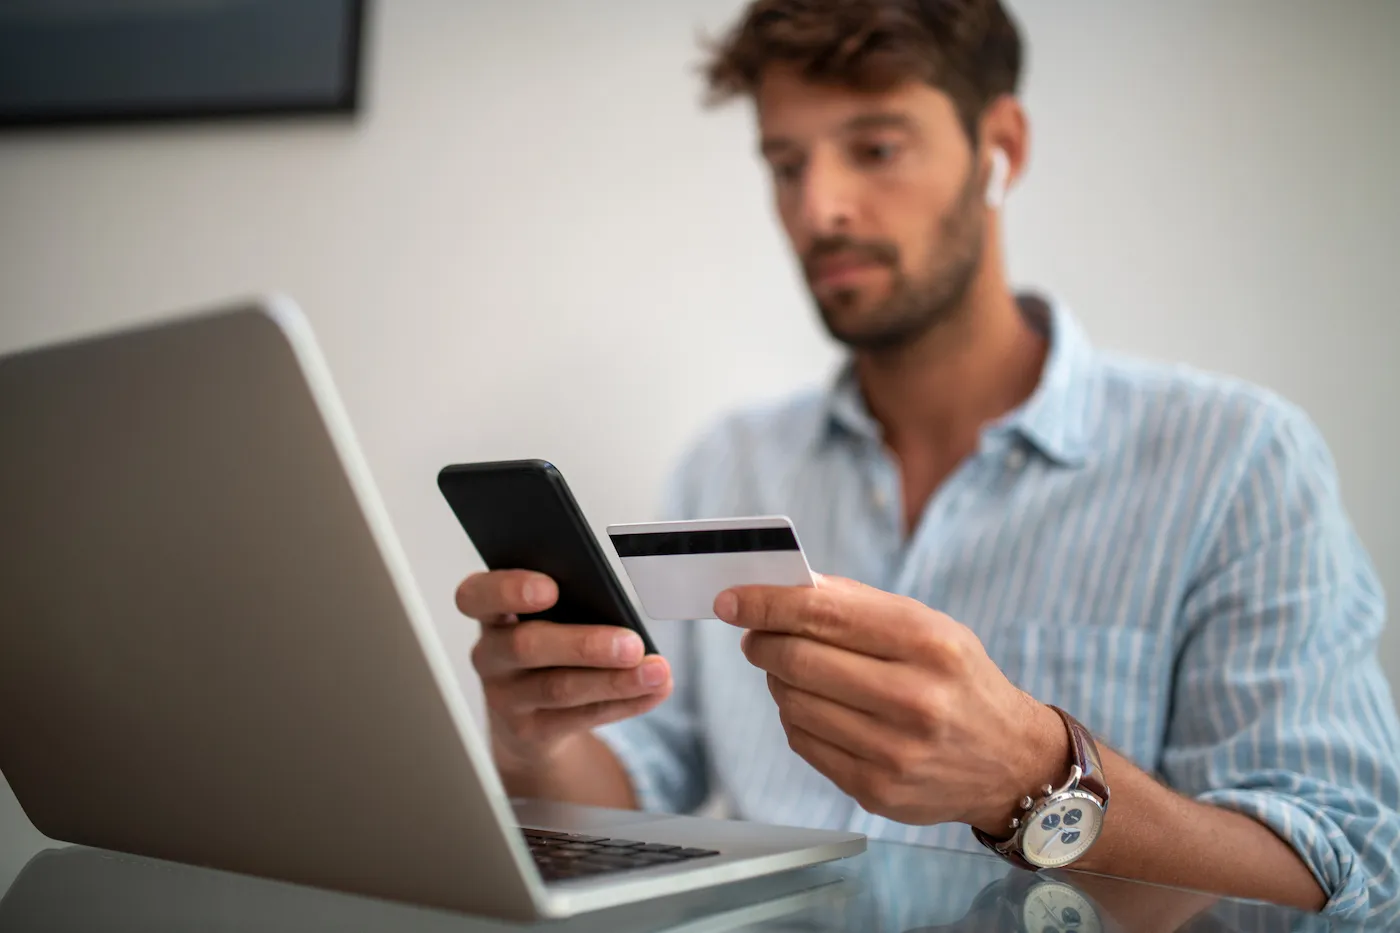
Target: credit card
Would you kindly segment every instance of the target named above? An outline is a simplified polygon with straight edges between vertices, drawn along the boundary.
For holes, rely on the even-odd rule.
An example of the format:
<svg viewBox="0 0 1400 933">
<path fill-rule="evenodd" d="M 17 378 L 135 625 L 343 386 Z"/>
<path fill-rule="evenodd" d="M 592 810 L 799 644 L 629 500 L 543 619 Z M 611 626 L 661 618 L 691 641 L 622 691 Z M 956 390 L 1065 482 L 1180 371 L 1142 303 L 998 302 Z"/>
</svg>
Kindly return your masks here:
<svg viewBox="0 0 1400 933">
<path fill-rule="evenodd" d="M 791 521 L 783 515 L 691 521 L 612 525 L 606 530 L 647 616 L 656 621 L 714 618 L 713 603 L 718 595 L 729 588 L 746 585 L 815 586 L 815 578 L 802 551 Z"/>
</svg>

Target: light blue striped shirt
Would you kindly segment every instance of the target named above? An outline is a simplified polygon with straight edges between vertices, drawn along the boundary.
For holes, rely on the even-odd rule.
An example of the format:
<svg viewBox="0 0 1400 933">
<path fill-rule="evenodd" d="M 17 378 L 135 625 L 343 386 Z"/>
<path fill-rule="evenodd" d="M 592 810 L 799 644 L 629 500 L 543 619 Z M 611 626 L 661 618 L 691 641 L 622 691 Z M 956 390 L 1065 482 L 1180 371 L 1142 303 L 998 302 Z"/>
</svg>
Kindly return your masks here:
<svg viewBox="0 0 1400 933">
<path fill-rule="evenodd" d="M 667 512 L 673 519 L 780 513 L 791 517 L 814 569 L 915 598 L 973 628 L 1007 677 L 1040 700 L 1066 708 L 1110 746 L 1185 795 L 1257 817 L 1296 848 L 1330 896 L 1329 911 L 1346 916 L 1400 919 L 1400 724 L 1375 653 L 1385 606 L 1375 573 L 1344 512 L 1330 452 L 1302 412 L 1259 388 L 1187 370 L 1124 359 L 1093 349 L 1068 311 L 1056 306 L 1045 322 L 1051 347 L 1040 385 L 1024 405 L 982 432 L 980 447 L 938 488 L 908 540 L 902 531 L 899 472 L 848 370 L 830 389 L 726 419 L 694 448 L 673 481 Z M 762 672 L 750 666 L 739 649 L 740 631 L 714 620 L 686 623 L 667 640 L 677 683 L 673 697 L 651 714 L 599 730 L 631 775 L 644 808 L 686 812 L 720 790 L 743 818 L 783 824 L 846 829 L 895 840 L 975 850 L 969 829 L 959 824 L 910 827 L 868 813 L 790 750 Z"/>
</svg>

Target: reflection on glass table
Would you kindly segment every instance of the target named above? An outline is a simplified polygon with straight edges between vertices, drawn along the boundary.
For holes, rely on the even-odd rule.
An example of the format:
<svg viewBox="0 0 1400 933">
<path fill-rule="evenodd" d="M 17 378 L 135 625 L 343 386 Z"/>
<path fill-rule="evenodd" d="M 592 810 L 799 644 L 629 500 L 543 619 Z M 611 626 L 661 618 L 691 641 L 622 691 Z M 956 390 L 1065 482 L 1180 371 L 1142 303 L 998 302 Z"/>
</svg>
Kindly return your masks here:
<svg viewBox="0 0 1400 933">
<path fill-rule="evenodd" d="M 721 933 L 742 930 L 770 933 L 820 933 L 849 930 L 864 933 L 972 933 L 989 930 L 1023 933 L 1187 933 L 1361 930 L 1287 909 L 1068 871 L 1036 874 L 1020 871 L 990 856 L 873 842 L 865 855 L 826 866 L 538 925 L 559 933 Z M 86 848 L 50 848 L 33 856 L 0 900 L 0 933 L 97 933 L 138 930 L 149 933 L 202 930 L 236 933 L 394 931 L 398 933 L 434 933 L 520 930 L 519 926 Z"/>
</svg>

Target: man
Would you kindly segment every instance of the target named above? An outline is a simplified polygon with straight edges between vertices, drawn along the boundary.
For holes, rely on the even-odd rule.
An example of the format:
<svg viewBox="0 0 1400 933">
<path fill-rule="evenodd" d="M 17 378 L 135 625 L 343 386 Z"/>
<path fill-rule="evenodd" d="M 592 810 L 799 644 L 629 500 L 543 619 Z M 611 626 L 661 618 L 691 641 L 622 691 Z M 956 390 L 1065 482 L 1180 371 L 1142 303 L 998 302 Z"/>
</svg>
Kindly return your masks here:
<svg viewBox="0 0 1400 933">
<path fill-rule="evenodd" d="M 497 763 L 512 793 L 619 807 L 691 809 L 720 789 L 744 818 L 865 831 L 875 837 L 975 848 L 970 826 L 1014 857 L 1035 858 L 1018 817 L 1072 782 L 1072 731 L 1050 703 L 1084 723 L 1097 742 L 1112 799 L 1096 841 L 1072 829 L 1082 811 L 1032 811 L 1050 839 L 1092 844 L 1065 857 L 1088 870 L 1400 922 L 1400 727 L 1374 652 L 1385 612 L 1375 573 L 1345 518 L 1326 446 L 1302 413 L 1257 388 L 1095 352 L 1062 305 L 1009 292 L 1001 253 L 1000 198 L 1028 161 L 1027 117 L 1016 97 L 1022 45 L 998 0 L 756 0 L 715 52 L 707 74 L 716 97 L 752 96 L 778 212 L 829 332 L 851 350 L 850 365 L 826 392 L 727 419 L 691 452 L 672 487 L 672 518 L 777 513 L 792 515 L 822 583 L 815 589 L 747 588 L 720 596 L 715 620 L 689 624 L 668 660 L 642 657 L 636 637 L 618 630 L 515 622 L 516 614 L 550 607 L 557 593 L 551 580 L 527 573 L 477 574 L 461 584 L 457 604 L 484 628 L 473 658 L 484 684 Z"/>
</svg>

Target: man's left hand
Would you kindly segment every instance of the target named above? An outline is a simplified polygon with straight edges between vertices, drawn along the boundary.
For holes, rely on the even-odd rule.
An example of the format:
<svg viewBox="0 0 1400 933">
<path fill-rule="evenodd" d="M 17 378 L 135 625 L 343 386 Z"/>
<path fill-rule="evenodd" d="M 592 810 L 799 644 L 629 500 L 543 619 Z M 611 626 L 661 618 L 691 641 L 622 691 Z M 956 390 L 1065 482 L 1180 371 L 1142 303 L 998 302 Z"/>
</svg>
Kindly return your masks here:
<svg viewBox="0 0 1400 933">
<path fill-rule="evenodd" d="M 713 607 L 720 620 L 748 630 L 741 642 L 748 661 L 765 671 L 791 748 L 868 811 L 902 823 L 922 825 L 958 820 L 1003 838 L 1019 799 L 1047 783 L 1060 784 L 1069 772 L 1068 738 L 1057 714 L 1014 686 L 991 660 L 976 635 L 965 626 L 919 602 L 841 578 L 821 577 L 817 588 L 741 587 L 722 593 Z"/>
</svg>

